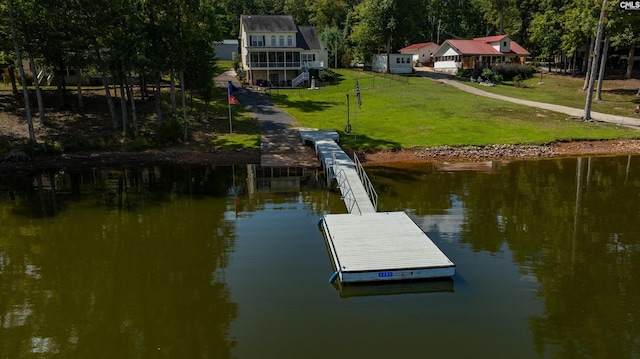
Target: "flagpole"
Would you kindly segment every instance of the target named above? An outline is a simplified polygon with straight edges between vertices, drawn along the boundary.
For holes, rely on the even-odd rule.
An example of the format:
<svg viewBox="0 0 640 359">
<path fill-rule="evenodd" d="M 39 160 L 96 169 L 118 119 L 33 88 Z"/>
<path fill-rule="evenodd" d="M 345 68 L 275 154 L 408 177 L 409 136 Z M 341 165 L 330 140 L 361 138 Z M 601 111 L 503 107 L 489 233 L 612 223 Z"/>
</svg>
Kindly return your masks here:
<svg viewBox="0 0 640 359">
<path fill-rule="evenodd" d="M 358 111 L 357 108 L 354 112 L 354 140 L 357 140 L 357 115 Z"/>
<path fill-rule="evenodd" d="M 227 87 L 228 89 L 228 101 L 229 121 L 230 134 L 232 134 L 232 120 L 231 101 L 231 94 L 230 89 L 231 91 L 230 81 Z"/>
</svg>

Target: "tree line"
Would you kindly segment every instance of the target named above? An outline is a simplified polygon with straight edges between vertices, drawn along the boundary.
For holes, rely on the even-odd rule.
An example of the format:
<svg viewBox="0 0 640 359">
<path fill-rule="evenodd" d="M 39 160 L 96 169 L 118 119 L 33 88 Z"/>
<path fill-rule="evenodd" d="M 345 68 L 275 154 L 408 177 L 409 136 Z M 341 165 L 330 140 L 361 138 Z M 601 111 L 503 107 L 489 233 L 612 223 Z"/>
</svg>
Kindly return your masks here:
<svg viewBox="0 0 640 359">
<path fill-rule="evenodd" d="M 197 90 L 206 100 L 210 98 L 213 85 L 212 78 L 216 63 L 212 43 L 227 38 L 238 38 L 240 14 L 290 14 L 297 24 L 316 26 L 324 43 L 329 47 L 331 66 L 347 66 L 354 61 L 367 61 L 374 52 L 394 52 L 409 44 L 430 41 L 441 43 L 447 39 L 467 38 L 506 34 L 529 50 L 536 60 L 552 62 L 560 58 L 563 65 L 583 74 L 595 73 L 594 68 L 606 66 L 607 50 L 611 48 L 626 54 L 626 78 L 632 77 L 635 48 L 639 45 L 640 13 L 623 8 L 620 1 L 579 0 L 242 0 L 7 0 L 0 5 L 0 64 L 5 68 L 20 66 L 19 57 L 57 69 L 60 103 L 64 105 L 63 69 L 90 69 L 103 78 L 108 106 L 114 129 L 136 131 L 135 110 L 131 111 L 133 118 L 129 121 L 125 100 L 134 79 L 154 88 L 158 123 L 163 124 L 161 85 L 162 76 L 170 78 L 172 113 L 177 113 L 175 85 L 184 86 Z M 121 102 L 120 121 L 108 87 L 111 83 L 119 85 Z M 82 90 L 78 83 L 78 104 L 82 109 Z M 601 24 L 601 40 L 596 43 L 599 22 Z M 129 107 L 136 104 L 129 99 Z"/>
<path fill-rule="evenodd" d="M 431 41 L 441 43 L 447 39 L 461 39 L 506 34 L 529 50 L 537 60 L 548 61 L 557 58 L 576 60 L 579 49 L 587 50 L 595 39 L 602 2 L 598 0 L 283 0 L 248 0 L 240 2 L 233 0 L 219 0 L 219 12 L 224 16 L 223 28 L 226 34 L 237 34 L 239 25 L 237 20 L 241 14 L 290 14 L 297 23 L 315 25 L 324 41 L 331 51 L 332 64 L 348 65 L 353 59 L 365 61 L 374 53 L 381 51 L 396 51 L 410 44 Z M 633 58 L 635 49 L 640 43 L 640 11 L 630 11 L 623 8 L 620 0 L 606 3 L 605 38 L 609 38 L 611 48 L 628 51 L 629 58 Z M 633 62 L 628 60 L 627 79 L 631 76 Z M 567 63 L 572 68 L 582 68 L 582 72 L 586 71 L 581 64 Z"/>
<path fill-rule="evenodd" d="M 31 140 L 35 142 L 23 62 L 28 62 L 33 78 L 37 77 L 36 64 L 54 69 L 60 107 L 67 107 L 65 72 L 73 68 L 77 74 L 87 70 L 99 77 L 105 90 L 105 96 L 114 131 L 120 129 L 136 136 L 138 132 L 135 103 L 132 93 L 134 81 L 139 83 L 142 99 L 149 95 L 147 88 L 151 86 L 156 105 L 157 124 L 163 125 L 167 116 L 163 114 L 161 90 L 163 78 L 169 77 L 171 88 L 171 110 L 175 118 L 178 112 L 176 85 L 181 86 L 183 117 L 186 132 L 186 119 L 185 100 L 186 86 L 195 91 L 206 101 L 212 99 L 213 79 L 216 64 L 213 43 L 223 38 L 218 14 L 212 2 L 196 0 L 8 0 L 0 4 L 0 63 L 13 78 L 15 67 L 19 68 L 20 80 L 25 93 L 24 102 Z M 38 81 L 34 79 L 41 122 L 46 123 Z M 77 76 L 78 110 L 84 109 L 81 77 Z M 120 115 L 113 100 L 116 85 L 120 93 Z"/>
</svg>

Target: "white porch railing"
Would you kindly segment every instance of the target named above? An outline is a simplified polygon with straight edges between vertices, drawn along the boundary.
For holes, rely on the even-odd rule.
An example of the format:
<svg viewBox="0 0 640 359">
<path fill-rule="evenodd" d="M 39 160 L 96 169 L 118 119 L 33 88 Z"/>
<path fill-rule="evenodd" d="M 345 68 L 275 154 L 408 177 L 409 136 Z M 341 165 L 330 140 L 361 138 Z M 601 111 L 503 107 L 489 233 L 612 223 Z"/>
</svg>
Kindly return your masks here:
<svg viewBox="0 0 640 359">
<path fill-rule="evenodd" d="M 324 68 L 324 61 L 304 61 L 303 63 L 303 67 L 307 68 L 318 69 Z"/>
</svg>

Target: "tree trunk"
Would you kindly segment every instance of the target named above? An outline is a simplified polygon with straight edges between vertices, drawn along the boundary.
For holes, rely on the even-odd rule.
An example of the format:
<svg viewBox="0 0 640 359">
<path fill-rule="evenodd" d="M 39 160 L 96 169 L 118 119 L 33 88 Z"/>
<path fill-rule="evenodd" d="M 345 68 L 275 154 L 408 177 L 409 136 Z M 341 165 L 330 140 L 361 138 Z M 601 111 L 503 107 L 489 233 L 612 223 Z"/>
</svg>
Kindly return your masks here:
<svg viewBox="0 0 640 359">
<path fill-rule="evenodd" d="M 594 41 L 593 43 L 594 39 L 592 37 L 589 42 L 590 45 L 588 53 L 585 53 L 585 55 L 583 59 L 582 68 L 582 73 L 586 74 L 588 69 L 588 63 L 589 57 L 592 51 L 593 51 Z"/>
<path fill-rule="evenodd" d="M 17 59 L 19 72 L 20 74 L 23 91 L 26 118 L 27 120 L 29 136 L 32 143 L 36 143 L 37 141 L 35 136 L 35 132 L 32 119 L 30 106 L 29 95 L 21 55 L 21 51 L 20 47 L 18 43 L 17 36 L 15 28 L 15 23 L 13 15 L 13 11 L 10 3 L 9 6 L 9 10 L 10 24 L 13 41 Z"/>
<path fill-rule="evenodd" d="M 62 64 L 57 70 L 56 81 L 57 89 L 59 104 L 59 108 L 62 110 L 66 109 L 66 96 L 64 86 L 65 77 L 64 74 L 64 67 L 63 69 L 64 64 Z"/>
<path fill-rule="evenodd" d="M 184 70 L 180 70 L 180 83 L 182 95 L 182 108 L 184 124 L 184 141 L 186 141 L 188 137 L 188 123 L 187 119 L 186 98 L 186 94 L 184 76 Z"/>
<path fill-rule="evenodd" d="M 41 125 L 45 125 L 46 121 L 44 113 L 44 106 L 42 97 L 42 93 L 37 76 L 35 62 L 33 55 L 29 52 L 29 59 L 31 71 L 34 76 L 33 80 L 36 91 L 36 96 L 38 104 L 39 116 L 39 120 Z"/>
<path fill-rule="evenodd" d="M 128 77 L 127 85 L 131 106 L 132 116 L 132 120 L 134 133 L 134 137 L 138 137 L 139 133 L 139 131 L 137 117 L 134 95 L 132 78 L 130 74 Z"/>
<path fill-rule="evenodd" d="M 142 102 L 146 101 L 147 93 L 146 82 L 146 78 L 144 75 L 140 75 L 140 86 L 141 100 Z"/>
<path fill-rule="evenodd" d="M 123 74 L 121 78 L 120 89 L 120 99 L 122 118 L 122 133 L 125 134 L 128 126 L 128 119 L 126 102 L 124 90 L 125 82 L 124 76 Z"/>
<path fill-rule="evenodd" d="M 171 83 L 170 92 L 170 98 L 172 109 L 172 114 L 175 115 L 177 114 L 176 94 L 175 79 L 175 73 L 173 69 L 170 72 L 170 85 Z"/>
<path fill-rule="evenodd" d="M 603 47 L 599 72 L 598 83 L 596 94 L 596 101 L 602 101 L 601 92 L 602 86 L 605 73 L 605 68 L 607 59 L 609 43 L 610 42 L 610 38 L 608 35 L 605 39 Z"/>
<path fill-rule="evenodd" d="M 572 58 L 573 65 L 572 66 L 572 77 L 576 77 L 576 74 L 577 58 L 575 51 Z"/>
<path fill-rule="evenodd" d="M 387 39 L 386 49 L 387 53 L 387 67 L 386 72 L 389 73 L 390 73 L 390 61 L 391 47 L 392 37 L 390 34 Z"/>
<path fill-rule="evenodd" d="M 596 46 L 595 42 L 595 38 L 593 38 L 589 49 L 589 53 L 587 55 L 587 67 L 585 75 L 585 80 L 583 86 L 582 91 L 585 91 L 587 89 L 589 82 L 591 73 L 591 69 L 593 65 L 593 54 L 594 46 L 599 48 L 599 44 Z"/>
<path fill-rule="evenodd" d="M 635 46 L 631 45 L 629 50 L 627 68 L 625 78 L 627 79 L 631 79 L 634 65 L 635 50 Z"/>
<path fill-rule="evenodd" d="M 161 90 L 160 77 L 160 73 L 157 73 L 156 76 L 155 81 L 156 85 L 155 96 L 156 108 L 158 121 L 158 125 L 163 125 L 162 106 Z"/>
<path fill-rule="evenodd" d="M 115 106 L 112 99 L 108 79 L 104 73 L 102 75 L 102 81 L 105 89 L 105 93 L 112 122 L 112 127 L 115 131 L 118 127 L 118 125 L 115 110 Z"/>
<path fill-rule="evenodd" d="M 584 121 L 592 121 L 591 114 L 591 108 L 593 96 L 593 89 L 595 81 L 596 72 L 597 68 L 597 60 L 600 55 L 600 47 L 602 40 L 604 29 L 604 21 L 606 13 L 606 6 L 607 0 L 603 0 L 599 19 L 598 24 L 597 34 L 595 44 L 595 56 L 592 62 L 590 74 L 589 84 L 587 90 L 587 96 L 585 104 L 585 109 L 583 117 Z"/>
<path fill-rule="evenodd" d="M 85 107 L 83 99 L 82 88 L 82 84 L 81 69 L 80 65 L 76 65 L 76 81 L 77 89 L 78 103 L 79 111 L 82 112 L 84 111 Z"/>
<path fill-rule="evenodd" d="M 12 91 L 14 95 L 20 94 L 19 93 L 17 86 L 17 83 L 15 75 L 15 69 L 12 65 L 8 70 L 11 83 L 12 87 Z"/>
</svg>

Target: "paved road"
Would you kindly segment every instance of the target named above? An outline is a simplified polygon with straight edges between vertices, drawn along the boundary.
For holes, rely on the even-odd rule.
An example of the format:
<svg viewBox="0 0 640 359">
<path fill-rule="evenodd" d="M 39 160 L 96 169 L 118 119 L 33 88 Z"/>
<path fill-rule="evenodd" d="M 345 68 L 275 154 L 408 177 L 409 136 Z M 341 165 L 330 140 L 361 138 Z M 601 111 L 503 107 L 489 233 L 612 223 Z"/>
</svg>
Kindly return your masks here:
<svg viewBox="0 0 640 359">
<path fill-rule="evenodd" d="M 217 77 L 215 81 L 217 86 L 226 88 L 229 80 L 239 89 L 234 95 L 246 109 L 252 112 L 262 128 L 261 135 L 261 167 L 301 167 L 314 168 L 319 166 L 319 162 L 313 148 L 303 145 L 298 132 L 299 124 L 282 110 L 274 106 L 268 97 L 259 91 L 242 88 L 236 76 L 235 71 L 230 70 Z"/>
<path fill-rule="evenodd" d="M 584 109 L 578 109 L 564 106 L 525 100 L 494 94 L 450 79 L 450 75 L 435 72 L 422 68 L 417 68 L 417 73 L 422 76 L 436 80 L 455 87 L 461 90 L 478 95 L 528 106 L 566 114 L 572 117 L 581 118 L 584 114 Z M 602 122 L 606 122 L 628 127 L 636 129 L 640 129 L 640 119 L 634 118 L 600 113 L 591 111 L 591 115 L 594 120 Z"/>
</svg>

